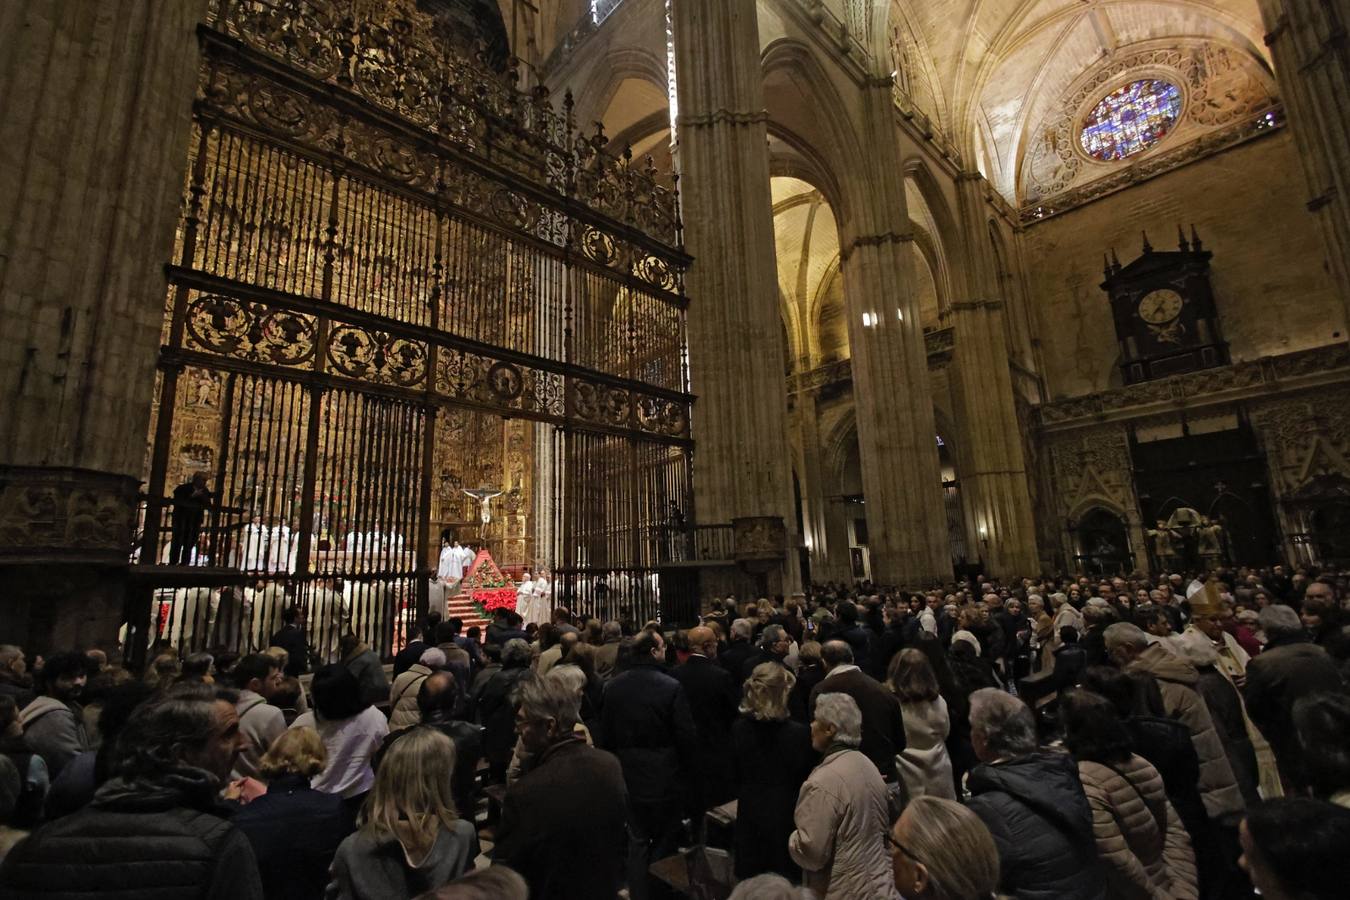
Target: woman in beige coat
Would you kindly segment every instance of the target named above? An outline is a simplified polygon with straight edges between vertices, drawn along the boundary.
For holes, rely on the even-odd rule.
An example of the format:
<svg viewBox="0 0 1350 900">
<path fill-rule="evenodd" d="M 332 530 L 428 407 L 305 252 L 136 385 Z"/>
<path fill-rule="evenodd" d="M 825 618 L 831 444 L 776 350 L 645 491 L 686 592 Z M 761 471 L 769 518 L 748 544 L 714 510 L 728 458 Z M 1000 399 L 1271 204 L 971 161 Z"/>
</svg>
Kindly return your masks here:
<svg viewBox="0 0 1350 900">
<path fill-rule="evenodd" d="M 1079 777 L 1092 810 L 1094 835 L 1106 879 L 1108 900 L 1197 900 L 1197 872 L 1188 836 L 1169 800 L 1161 777 L 1152 765 L 1131 751 L 1129 736 L 1108 699 L 1087 691 L 1075 690 L 1061 694 L 1061 718 L 1065 733 L 1064 742 L 1078 763 Z"/>
<path fill-rule="evenodd" d="M 887 681 L 888 688 L 900 699 L 906 736 L 906 748 L 897 755 L 896 768 L 904 783 L 908 797 L 933 796 L 956 800 L 951 761 L 945 743 L 950 730 L 950 720 L 946 702 L 940 695 L 936 676 L 928 659 L 923 652 L 913 648 L 906 648 L 897 653 L 890 664 Z"/>
<path fill-rule="evenodd" d="M 390 730 L 396 730 L 419 724 L 422 719 L 417 700 L 420 687 L 434 671 L 444 668 L 446 664 L 446 658 L 443 651 L 433 647 L 425 650 L 417 663 L 398 676 L 391 687 L 390 694 L 391 713 L 389 723 Z"/>
<path fill-rule="evenodd" d="M 874 763 L 857 749 L 861 741 L 861 712 L 851 695 L 827 692 L 818 698 L 811 727 L 812 746 L 824 756 L 801 788 L 794 814 L 794 830 L 788 838 L 790 858 L 803 869 L 804 883 L 824 900 L 900 900 L 885 842 L 889 821 L 886 787 Z"/>
</svg>

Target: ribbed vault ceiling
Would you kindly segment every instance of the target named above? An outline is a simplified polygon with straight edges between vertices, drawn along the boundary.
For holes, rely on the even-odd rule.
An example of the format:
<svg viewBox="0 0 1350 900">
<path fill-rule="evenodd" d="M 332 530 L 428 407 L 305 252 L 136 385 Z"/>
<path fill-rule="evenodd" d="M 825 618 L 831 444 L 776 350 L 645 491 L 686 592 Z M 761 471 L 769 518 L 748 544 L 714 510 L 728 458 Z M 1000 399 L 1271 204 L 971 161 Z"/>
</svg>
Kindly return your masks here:
<svg viewBox="0 0 1350 900">
<path fill-rule="evenodd" d="M 1265 61 L 1260 14 L 1256 0 L 891 0 L 889 42 L 903 46 L 910 56 L 921 56 L 910 64 L 915 102 L 944 129 L 970 148 L 983 146 L 986 157 L 979 161 L 994 184 L 1010 199 L 1015 195 L 1018 164 L 1025 150 L 1027 134 L 1077 80 L 1110 60 L 1140 47 L 1212 41 Z"/>
</svg>

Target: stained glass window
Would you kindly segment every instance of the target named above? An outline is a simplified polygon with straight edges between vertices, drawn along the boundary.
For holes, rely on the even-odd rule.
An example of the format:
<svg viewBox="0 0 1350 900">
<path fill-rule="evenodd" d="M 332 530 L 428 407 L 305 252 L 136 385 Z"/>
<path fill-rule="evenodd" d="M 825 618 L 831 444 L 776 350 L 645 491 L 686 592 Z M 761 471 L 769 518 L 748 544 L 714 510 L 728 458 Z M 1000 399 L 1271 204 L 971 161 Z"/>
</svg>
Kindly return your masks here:
<svg viewBox="0 0 1350 900">
<path fill-rule="evenodd" d="M 1080 142 L 1085 152 L 1096 160 L 1109 161 L 1122 159 L 1148 149 L 1168 134 L 1178 119 L 1181 107 L 1181 96 L 1178 87 L 1166 81 L 1149 79 L 1136 81 L 1107 94 L 1086 117 L 1080 135 Z"/>
</svg>

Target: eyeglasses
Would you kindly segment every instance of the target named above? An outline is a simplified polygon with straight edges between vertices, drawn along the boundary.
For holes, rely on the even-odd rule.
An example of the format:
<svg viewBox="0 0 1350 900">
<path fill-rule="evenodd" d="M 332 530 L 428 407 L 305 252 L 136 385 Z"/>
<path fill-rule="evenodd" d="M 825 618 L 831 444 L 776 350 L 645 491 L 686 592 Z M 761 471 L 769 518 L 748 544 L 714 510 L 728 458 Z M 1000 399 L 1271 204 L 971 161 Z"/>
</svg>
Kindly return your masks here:
<svg viewBox="0 0 1350 900">
<path fill-rule="evenodd" d="M 892 832 L 888 830 L 885 834 L 887 843 L 915 862 L 926 865 L 925 863 L 909 850 L 901 843 L 895 839 Z"/>
</svg>

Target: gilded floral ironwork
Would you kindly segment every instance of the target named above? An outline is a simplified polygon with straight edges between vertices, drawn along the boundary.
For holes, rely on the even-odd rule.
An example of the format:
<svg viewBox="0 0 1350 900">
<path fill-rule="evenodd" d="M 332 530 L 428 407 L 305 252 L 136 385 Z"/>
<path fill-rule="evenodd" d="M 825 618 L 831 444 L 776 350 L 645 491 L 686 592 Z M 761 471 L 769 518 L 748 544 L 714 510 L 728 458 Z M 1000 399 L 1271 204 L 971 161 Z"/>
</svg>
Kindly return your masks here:
<svg viewBox="0 0 1350 900">
<path fill-rule="evenodd" d="M 424 344 L 380 331 L 351 325 L 339 325 L 333 330 L 328 343 L 328 360 L 338 372 L 353 378 L 410 388 L 420 383 L 426 375 L 427 348 Z"/>
<path fill-rule="evenodd" d="M 197 296 L 188 306 L 185 324 L 191 342 L 203 350 L 241 359 L 287 366 L 297 366 L 308 362 L 314 356 L 316 324 L 312 317 L 258 303 L 212 294 Z"/>
</svg>

